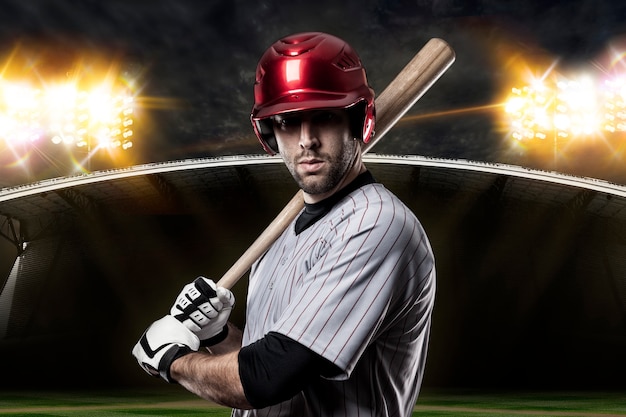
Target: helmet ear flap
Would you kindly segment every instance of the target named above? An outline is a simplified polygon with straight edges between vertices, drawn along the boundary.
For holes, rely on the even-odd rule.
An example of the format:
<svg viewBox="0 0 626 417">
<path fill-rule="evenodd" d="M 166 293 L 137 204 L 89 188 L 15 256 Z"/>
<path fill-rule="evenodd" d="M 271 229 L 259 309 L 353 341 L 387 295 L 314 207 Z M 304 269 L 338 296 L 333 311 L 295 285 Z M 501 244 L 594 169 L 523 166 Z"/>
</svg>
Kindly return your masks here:
<svg viewBox="0 0 626 417">
<path fill-rule="evenodd" d="M 350 127 L 353 137 L 361 140 L 365 143 L 369 142 L 374 133 L 375 115 L 375 108 L 373 103 L 363 100 L 348 108 L 347 107 L 350 121 Z"/>
<path fill-rule="evenodd" d="M 363 142 L 368 143 L 375 134 L 375 107 L 373 101 L 366 103 L 365 114 L 364 120 L 362 125 L 363 137 Z"/>
<path fill-rule="evenodd" d="M 266 118 L 264 119 L 256 120 L 252 119 L 252 124 L 256 135 L 259 139 L 263 148 L 268 154 L 273 155 L 278 154 L 278 148 L 276 140 L 273 129 L 272 122 L 271 118 Z"/>
</svg>

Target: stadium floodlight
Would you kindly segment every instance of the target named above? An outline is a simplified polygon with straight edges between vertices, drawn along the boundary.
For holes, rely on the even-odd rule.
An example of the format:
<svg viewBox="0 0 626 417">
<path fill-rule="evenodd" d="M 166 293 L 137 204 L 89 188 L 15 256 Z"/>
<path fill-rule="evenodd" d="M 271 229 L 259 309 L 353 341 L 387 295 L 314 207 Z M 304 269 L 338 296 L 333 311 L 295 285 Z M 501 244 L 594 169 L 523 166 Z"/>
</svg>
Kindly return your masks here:
<svg viewBox="0 0 626 417">
<path fill-rule="evenodd" d="M 601 118 L 599 117 L 600 111 L 598 90 L 594 82 L 588 77 L 579 77 L 581 78 L 570 80 L 562 80 L 557 83 L 556 99 L 558 103 L 555 119 L 559 116 L 568 122 L 559 127 L 564 134 L 570 134 L 575 137 L 586 136 L 591 136 L 598 132 L 602 129 Z"/>
<path fill-rule="evenodd" d="M 613 134 L 626 131 L 626 77 L 617 75 L 600 83 L 588 76 L 567 79 L 562 77 L 557 80 L 553 78 L 542 83 L 533 82 L 526 86 L 512 88 L 504 107 L 510 128 L 510 136 L 516 140 L 541 139 L 552 134 L 557 138 L 577 138 L 592 137 L 601 133 Z"/>
<path fill-rule="evenodd" d="M 553 128 L 553 123 L 550 113 L 551 102 L 544 86 L 540 84 L 536 84 L 533 86 L 525 86 L 522 88 L 512 88 L 510 96 L 504 106 L 506 113 L 510 116 L 511 132 L 511 136 L 517 140 L 534 139 L 532 138 L 545 139 Z"/>
<path fill-rule="evenodd" d="M 610 132 L 622 132 L 626 131 L 626 80 L 622 77 L 616 77 L 616 78 L 605 80 L 603 89 L 604 105 L 605 112 L 604 117 L 605 122 L 604 129 Z"/>
<path fill-rule="evenodd" d="M 589 76 L 570 79 L 560 79 L 556 81 L 546 81 L 537 88 L 537 84 L 520 88 L 516 87 L 512 89 L 505 106 L 505 111 L 509 118 L 511 137 L 520 140 L 553 137 L 559 139 L 593 136 L 602 131 L 618 131 L 617 125 L 608 122 L 617 120 L 621 127 L 626 127 L 626 107 L 624 97 L 614 92 L 608 93 L 603 97 L 596 84 Z M 604 112 L 601 104 L 607 97 L 612 97 L 613 101 L 606 105 L 605 109 L 613 109 L 612 113 Z M 626 88 L 622 90 L 626 93 Z"/>
<path fill-rule="evenodd" d="M 55 144 L 89 148 L 113 148 L 130 149 L 132 141 L 134 123 L 134 100 L 129 91 L 115 91 L 109 85 L 102 85 L 88 90 L 80 89 L 77 85 L 70 83 L 55 85 L 44 88 L 35 88 L 29 85 L 0 80 L 0 138 L 11 145 L 28 143 L 45 139 Z"/>
</svg>

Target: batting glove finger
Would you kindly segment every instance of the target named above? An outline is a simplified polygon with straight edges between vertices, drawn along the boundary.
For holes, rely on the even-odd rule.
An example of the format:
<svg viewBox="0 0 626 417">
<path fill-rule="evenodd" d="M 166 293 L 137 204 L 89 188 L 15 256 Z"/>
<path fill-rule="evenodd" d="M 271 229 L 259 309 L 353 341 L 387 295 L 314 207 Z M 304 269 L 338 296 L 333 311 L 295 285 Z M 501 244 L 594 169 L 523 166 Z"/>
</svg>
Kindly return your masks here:
<svg viewBox="0 0 626 417">
<path fill-rule="evenodd" d="M 218 313 L 222 308 L 222 303 L 217 295 L 215 282 L 203 277 L 199 277 L 191 283 L 184 286 L 176 301 L 169 312 L 176 317 L 193 331 L 199 331 L 202 327 L 207 325 L 210 320 L 217 317 Z"/>
<path fill-rule="evenodd" d="M 209 321 L 216 318 L 224 309 L 230 309 L 234 306 L 235 300 L 233 293 L 228 289 L 221 287 L 215 288 L 215 284 L 209 280 L 210 284 L 210 289 L 216 293 L 216 297 L 211 297 L 208 301 L 198 306 L 198 310 L 204 314 L 191 317 L 194 319 L 201 328 L 207 326 Z M 206 283 L 203 280 L 202 284 Z"/>
<path fill-rule="evenodd" d="M 230 313 L 235 302 L 234 294 L 227 289 L 218 286 L 211 280 L 204 277 L 198 277 L 194 282 L 185 286 L 170 311 L 172 315 L 198 336 L 201 341 L 202 346 L 211 346 L 220 342 L 226 338 L 228 332 L 227 323 Z"/>
<path fill-rule="evenodd" d="M 227 301 L 219 312 L 217 317 L 213 319 L 199 331 L 195 333 L 199 338 L 202 346 L 212 346 L 221 342 L 228 336 L 228 328 L 227 323 L 234 304 L 234 297 L 230 291 L 220 287 L 218 291 L 221 289 L 225 292 L 223 296 Z"/>
<path fill-rule="evenodd" d="M 153 323 L 144 333 L 132 350 L 132 353 L 144 371 L 153 376 L 162 378 L 169 383 L 175 383 L 170 374 L 170 368 L 173 361 L 187 354 L 198 350 L 200 343 L 198 337 L 179 321 L 169 314 Z"/>
</svg>

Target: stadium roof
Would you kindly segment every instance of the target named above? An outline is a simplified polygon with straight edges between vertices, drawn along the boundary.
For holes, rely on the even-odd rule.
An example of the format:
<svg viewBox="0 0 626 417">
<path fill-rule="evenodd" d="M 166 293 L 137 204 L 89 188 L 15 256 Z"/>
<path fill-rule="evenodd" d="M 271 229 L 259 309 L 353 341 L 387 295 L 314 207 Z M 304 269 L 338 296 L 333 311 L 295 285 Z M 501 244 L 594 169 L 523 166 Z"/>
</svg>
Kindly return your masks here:
<svg viewBox="0 0 626 417">
<path fill-rule="evenodd" d="M 244 186 L 250 191 L 273 190 L 277 192 L 294 190 L 291 177 L 279 158 L 263 156 L 235 156 L 156 163 L 46 180 L 0 190 L 0 215 L 24 221 L 42 216 L 55 216 L 67 214 L 80 207 L 101 206 L 138 214 L 158 214 L 168 210 L 172 198 L 181 193 L 207 194 L 212 191 L 233 189 Z M 604 181 L 524 168 L 510 165 L 410 156 L 370 155 L 365 156 L 366 165 L 371 168 L 379 181 L 391 187 L 422 187 L 447 192 L 458 190 L 468 193 L 480 193 L 492 186 L 495 178 L 507 178 L 502 194 L 512 201 L 527 200 L 542 204 L 566 205 L 583 189 L 596 193 L 585 209 L 591 214 L 622 219 L 626 218 L 626 187 Z M 407 178 L 407 169 L 419 169 L 419 183 L 411 183 L 411 178 Z M 73 197 L 62 193 L 73 189 Z"/>
</svg>

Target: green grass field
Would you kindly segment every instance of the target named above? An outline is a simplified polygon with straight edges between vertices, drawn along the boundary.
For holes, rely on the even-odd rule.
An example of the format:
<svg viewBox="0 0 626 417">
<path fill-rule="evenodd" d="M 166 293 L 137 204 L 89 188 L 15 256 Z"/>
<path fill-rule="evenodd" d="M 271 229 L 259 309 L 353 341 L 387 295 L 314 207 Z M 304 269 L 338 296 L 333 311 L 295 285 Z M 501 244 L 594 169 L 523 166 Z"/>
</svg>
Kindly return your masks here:
<svg viewBox="0 0 626 417">
<path fill-rule="evenodd" d="M 186 417 L 211 416 L 218 417 L 231 415 L 229 409 L 212 404 L 199 399 L 176 386 L 156 390 L 144 391 L 131 390 L 100 392 L 34 392 L 17 391 L 3 392 L 0 397 L 0 415 L 40 417 L 62 416 L 101 417 L 107 416 L 126 417 L 132 416 L 155 417 L 167 416 Z M 499 394 L 448 392 L 423 392 L 416 406 L 413 416 L 467 416 L 471 417 L 528 416 L 591 417 L 626 416 L 626 393 L 513 393 Z"/>
</svg>

